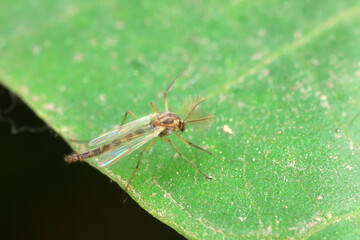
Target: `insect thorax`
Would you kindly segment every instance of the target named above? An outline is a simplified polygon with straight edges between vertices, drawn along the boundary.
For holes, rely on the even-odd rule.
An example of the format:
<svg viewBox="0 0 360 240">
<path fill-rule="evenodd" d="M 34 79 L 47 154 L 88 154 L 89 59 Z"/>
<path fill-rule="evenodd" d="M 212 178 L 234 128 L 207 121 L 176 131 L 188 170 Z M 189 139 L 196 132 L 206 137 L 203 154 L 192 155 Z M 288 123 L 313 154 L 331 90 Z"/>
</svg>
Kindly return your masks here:
<svg viewBox="0 0 360 240">
<path fill-rule="evenodd" d="M 158 135 L 162 137 L 171 134 L 171 132 L 176 130 L 177 129 L 184 129 L 184 123 L 182 119 L 176 114 L 171 112 L 164 112 L 157 115 L 156 115 L 151 124 L 154 127 L 165 127 L 165 129 Z"/>
</svg>

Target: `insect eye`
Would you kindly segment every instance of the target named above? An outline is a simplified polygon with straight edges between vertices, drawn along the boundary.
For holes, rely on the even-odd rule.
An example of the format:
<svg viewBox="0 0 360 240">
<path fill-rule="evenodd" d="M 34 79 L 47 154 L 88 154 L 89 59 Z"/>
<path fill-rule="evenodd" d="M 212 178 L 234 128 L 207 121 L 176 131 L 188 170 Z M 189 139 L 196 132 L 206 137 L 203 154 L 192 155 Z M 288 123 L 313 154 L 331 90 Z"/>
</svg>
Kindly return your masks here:
<svg viewBox="0 0 360 240">
<path fill-rule="evenodd" d="M 185 123 L 182 123 L 181 126 L 180 130 L 183 132 L 185 131 Z"/>
</svg>

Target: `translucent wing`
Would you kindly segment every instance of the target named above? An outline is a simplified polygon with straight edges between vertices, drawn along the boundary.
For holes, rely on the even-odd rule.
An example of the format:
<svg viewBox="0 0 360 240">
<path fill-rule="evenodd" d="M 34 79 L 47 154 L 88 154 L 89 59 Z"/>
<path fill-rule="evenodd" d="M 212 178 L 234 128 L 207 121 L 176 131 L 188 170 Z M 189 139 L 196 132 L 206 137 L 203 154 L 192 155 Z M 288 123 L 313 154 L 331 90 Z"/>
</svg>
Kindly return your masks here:
<svg viewBox="0 0 360 240">
<path fill-rule="evenodd" d="M 134 135 L 134 137 L 127 141 L 125 141 L 121 143 L 112 144 L 109 149 L 104 153 L 101 156 L 98 163 L 98 166 L 102 167 L 109 166 L 113 164 L 117 161 L 124 158 L 137 149 L 152 139 L 158 136 L 159 133 L 165 129 L 161 127 L 159 128 L 151 128 L 151 126 L 147 126 L 147 127 L 142 128 L 141 134 Z"/>
<path fill-rule="evenodd" d="M 144 127 L 150 124 L 153 119 L 156 115 L 155 113 L 149 115 L 133 121 L 122 126 L 118 128 L 102 134 L 96 137 L 89 142 L 89 146 L 93 146 L 103 144 L 111 141 L 118 138 L 121 138 L 126 135 L 133 132 L 137 129 Z"/>
</svg>

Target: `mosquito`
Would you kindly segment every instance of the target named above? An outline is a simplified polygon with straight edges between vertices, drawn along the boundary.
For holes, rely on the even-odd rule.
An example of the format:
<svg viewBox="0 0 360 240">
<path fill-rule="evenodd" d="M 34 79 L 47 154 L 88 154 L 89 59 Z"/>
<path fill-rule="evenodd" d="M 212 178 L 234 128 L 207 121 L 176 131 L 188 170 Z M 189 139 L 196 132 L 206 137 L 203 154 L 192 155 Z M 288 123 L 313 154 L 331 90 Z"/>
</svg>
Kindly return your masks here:
<svg viewBox="0 0 360 240">
<path fill-rule="evenodd" d="M 150 142 L 141 152 L 136 166 L 134 171 L 126 185 L 124 192 L 126 193 L 139 167 L 143 154 L 147 150 L 159 139 L 169 143 L 181 157 L 185 160 L 200 173 L 208 179 L 212 179 L 212 177 L 205 174 L 183 155 L 170 139 L 164 138 L 173 132 L 181 141 L 195 148 L 212 155 L 212 153 L 202 147 L 196 145 L 189 141 L 184 139 L 181 135 L 185 130 L 186 124 L 201 124 L 215 118 L 212 116 L 203 116 L 196 114 L 199 106 L 206 98 L 200 98 L 191 104 L 187 114 L 184 119 L 180 118 L 178 114 L 169 111 L 168 105 L 167 94 L 170 89 L 181 74 L 180 72 L 172 81 L 164 92 L 165 108 L 165 112 L 159 112 L 152 101 L 150 103 L 153 113 L 138 119 L 132 111 L 127 111 L 119 127 L 108 132 L 102 134 L 94 138 L 89 142 L 89 146 L 97 147 L 85 152 L 77 154 L 77 153 L 65 156 L 65 161 L 71 163 L 81 161 L 98 156 L 98 167 L 107 167 L 112 165 L 130 154 L 147 143 Z M 131 115 L 135 120 L 124 125 L 127 115 Z"/>
</svg>

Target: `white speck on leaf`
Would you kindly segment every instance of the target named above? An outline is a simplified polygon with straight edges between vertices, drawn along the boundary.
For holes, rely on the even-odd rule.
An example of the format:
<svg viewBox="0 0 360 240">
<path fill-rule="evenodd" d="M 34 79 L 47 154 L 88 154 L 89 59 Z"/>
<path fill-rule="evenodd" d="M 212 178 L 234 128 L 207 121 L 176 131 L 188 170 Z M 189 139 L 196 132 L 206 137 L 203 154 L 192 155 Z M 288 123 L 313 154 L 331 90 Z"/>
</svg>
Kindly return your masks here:
<svg viewBox="0 0 360 240">
<path fill-rule="evenodd" d="M 346 168 L 351 171 L 353 168 L 354 167 L 352 167 L 348 165 L 347 164 Z"/>
<path fill-rule="evenodd" d="M 54 111 L 55 109 L 55 104 L 53 103 L 47 103 L 43 105 L 43 108 L 46 110 L 50 111 Z"/>
<path fill-rule="evenodd" d="M 297 112 L 299 112 L 297 108 L 294 107 L 290 110 L 293 112 L 297 114 L 299 113 Z"/>
<path fill-rule="evenodd" d="M 264 77 L 269 75 L 270 71 L 267 69 L 265 69 L 261 72 Z"/>
<path fill-rule="evenodd" d="M 242 102 L 238 102 L 238 105 L 237 103 L 238 108 L 243 108 L 247 105 L 246 104 Z"/>
<path fill-rule="evenodd" d="M 294 39 L 298 39 L 302 37 L 303 34 L 302 31 L 298 30 L 296 32 L 295 30 L 294 36 L 293 34 Z"/>
<path fill-rule="evenodd" d="M 320 99 L 321 99 L 321 106 L 330 110 L 330 106 L 328 102 L 327 97 L 326 95 L 322 95 Z"/>
<path fill-rule="evenodd" d="M 32 52 L 34 55 L 38 55 L 41 51 L 41 50 L 40 46 L 36 45 L 35 44 L 32 48 Z"/>
<path fill-rule="evenodd" d="M 73 60 L 76 62 L 83 62 L 84 60 L 84 55 L 80 52 L 75 52 L 73 56 Z"/>
<path fill-rule="evenodd" d="M 298 227 L 291 227 L 287 229 L 290 231 L 297 231 L 298 229 Z"/>
<path fill-rule="evenodd" d="M 37 102 L 41 101 L 40 100 L 40 97 L 36 95 L 34 95 L 31 97 L 32 101 Z"/>
<path fill-rule="evenodd" d="M 23 86 L 22 86 L 19 88 L 22 94 L 24 95 L 28 95 L 29 93 L 29 89 L 27 87 Z"/>
<path fill-rule="evenodd" d="M 78 12 L 76 8 L 77 7 L 71 6 L 70 5 L 67 9 L 67 13 L 69 16 L 73 16 Z"/>
<path fill-rule="evenodd" d="M 291 161 L 293 162 L 289 164 L 288 167 L 292 167 L 295 168 L 295 161 Z"/>
<path fill-rule="evenodd" d="M 96 39 L 90 39 L 89 44 L 91 47 L 97 47 L 98 45 L 98 43 Z"/>
<path fill-rule="evenodd" d="M 223 103 L 223 102 L 226 98 L 225 94 L 222 93 L 220 94 L 219 105 L 222 103 Z"/>
<path fill-rule="evenodd" d="M 108 37 L 108 39 L 107 37 L 103 43 L 103 47 L 105 48 L 108 48 L 116 46 L 118 41 L 115 37 Z"/>
<path fill-rule="evenodd" d="M 266 234 L 269 235 L 273 234 L 272 233 L 272 228 L 270 224 L 267 229 L 267 230 Z"/>
<path fill-rule="evenodd" d="M 354 150 L 354 144 L 352 140 L 353 139 L 350 139 L 349 146 L 350 150 Z"/>
<path fill-rule="evenodd" d="M 63 115 L 64 112 L 62 108 L 61 107 L 57 107 L 56 110 L 56 112 L 62 115 Z"/>
<path fill-rule="evenodd" d="M 314 66 L 319 66 L 320 64 L 319 60 L 317 59 L 312 59 L 311 62 Z"/>
<path fill-rule="evenodd" d="M 105 105 L 106 99 L 105 95 L 104 94 L 100 94 L 99 97 L 100 103 L 101 105 Z"/>
<path fill-rule="evenodd" d="M 360 70 L 357 70 L 355 74 L 357 77 L 360 77 Z"/>
<path fill-rule="evenodd" d="M 262 37 L 266 35 L 266 30 L 264 29 L 259 29 L 257 33 L 258 35 L 258 36 Z"/>
<path fill-rule="evenodd" d="M 329 89 L 330 87 L 330 89 L 334 87 L 334 84 L 332 83 L 328 83 L 326 84 Z"/>
<path fill-rule="evenodd" d="M 60 131 L 62 134 L 67 135 L 73 133 L 74 127 L 70 126 L 65 126 L 61 127 Z"/>
<path fill-rule="evenodd" d="M 224 125 L 223 127 L 223 131 L 229 134 L 233 134 L 233 130 L 227 125 Z"/>
<path fill-rule="evenodd" d="M 251 60 L 255 61 L 260 60 L 264 57 L 263 53 L 259 52 L 260 53 L 256 53 L 251 56 Z"/>
<path fill-rule="evenodd" d="M 124 22 L 120 20 L 117 20 L 115 23 L 115 28 L 118 30 L 120 30 L 124 28 Z"/>
</svg>

